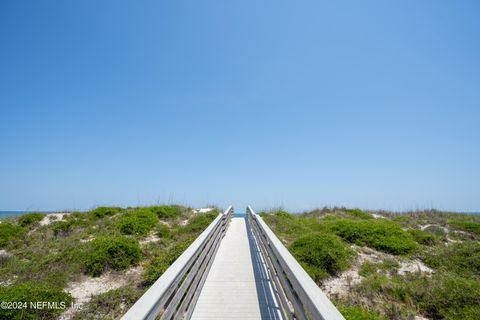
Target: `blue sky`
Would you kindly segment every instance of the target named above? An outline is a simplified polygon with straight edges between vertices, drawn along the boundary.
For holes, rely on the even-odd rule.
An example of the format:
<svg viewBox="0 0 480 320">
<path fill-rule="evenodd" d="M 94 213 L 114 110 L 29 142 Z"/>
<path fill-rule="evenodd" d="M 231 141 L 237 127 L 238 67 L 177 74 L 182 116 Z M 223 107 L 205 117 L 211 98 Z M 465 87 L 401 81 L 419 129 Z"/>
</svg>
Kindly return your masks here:
<svg viewBox="0 0 480 320">
<path fill-rule="evenodd" d="M 283 206 L 294 211 L 327 205 L 401 210 L 431 208 L 480 212 L 480 3 L 476 1 L 157 1 L 82 1 L 0 1 L 0 210 L 44 210 L 87 209 L 100 205 L 138 205 L 175 202 L 199 207 L 209 203 L 262 208 Z"/>
</svg>

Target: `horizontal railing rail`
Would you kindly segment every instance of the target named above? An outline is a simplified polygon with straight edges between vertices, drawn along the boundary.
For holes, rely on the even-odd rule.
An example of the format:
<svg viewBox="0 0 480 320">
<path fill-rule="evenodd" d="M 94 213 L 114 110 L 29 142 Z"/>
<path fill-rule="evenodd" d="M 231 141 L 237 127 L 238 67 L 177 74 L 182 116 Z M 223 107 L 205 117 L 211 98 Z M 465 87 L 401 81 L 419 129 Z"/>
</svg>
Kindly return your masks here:
<svg viewBox="0 0 480 320">
<path fill-rule="evenodd" d="M 233 208 L 231 205 L 223 214 L 219 214 L 216 218 L 160 277 L 142 296 L 128 311 L 121 319 L 124 320 L 140 320 L 167 319 L 186 319 L 190 318 L 197 300 L 217 251 L 221 240 L 225 233 L 233 213 Z"/>
<path fill-rule="evenodd" d="M 344 318 L 333 304 L 285 247 L 260 216 L 255 213 L 249 205 L 247 208 L 247 220 L 249 224 L 261 252 L 266 262 L 269 275 L 272 280 L 272 286 L 284 317 L 286 319 L 344 320 Z"/>
</svg>

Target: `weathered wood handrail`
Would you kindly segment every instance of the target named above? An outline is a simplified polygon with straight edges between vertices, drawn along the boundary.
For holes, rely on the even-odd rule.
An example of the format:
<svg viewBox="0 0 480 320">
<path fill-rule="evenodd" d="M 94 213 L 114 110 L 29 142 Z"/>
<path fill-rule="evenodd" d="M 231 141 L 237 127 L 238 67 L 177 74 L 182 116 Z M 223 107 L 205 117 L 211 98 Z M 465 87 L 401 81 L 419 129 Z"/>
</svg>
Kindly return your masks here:
<svg viewBox="0 0 480 320">
<path fill-rule="evenodd" d="M 142 296 L 128 311 L 121 319 L 124 320 L 153 320 L 160 316 L 160 319 L 186 319 L 190 318 L 192 312 L 217 250 L 221 240 L 225 233 L 233 213 L 233 208 L 231 205 L 224 213 L 219 215 L 161 276 Z"/>
<path fill-rule="evenodd" d="M 249 205 L 247 208 L 247 219 L 258 244 L 260 250 L 267 264 L 267 269 L 274 288 L 274 292 L 280 305 L 284 319 L 346 320 L 333 304 L 280 241 L 259 215 L 258 216 Z"/>
</svg>

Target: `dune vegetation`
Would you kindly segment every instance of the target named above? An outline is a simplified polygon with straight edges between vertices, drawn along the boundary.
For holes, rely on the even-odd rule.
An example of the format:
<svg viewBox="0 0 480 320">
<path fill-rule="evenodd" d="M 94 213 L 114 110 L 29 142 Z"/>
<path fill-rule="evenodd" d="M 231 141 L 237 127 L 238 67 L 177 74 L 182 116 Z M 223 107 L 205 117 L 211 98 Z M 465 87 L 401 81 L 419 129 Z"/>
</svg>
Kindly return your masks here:
<svg viewBox="0 0 480 320">
<path fill-rule="evenodd" d="M 299 262 L 334 302 L 347 319 L 417 319 L 458 319 L 467 320 L 480 319 L 480 217 L 476 216 L 431 210 L 398 214 L 384 211 L 374 212 L 343 208 L 324 208 L 300 214 L 290 214 L 282 210 L 261 213 L 263 218 Z"/>
<path fill-rule="evenodd" d="M 206 213 L 198 213 L 192 209 L 180 206 L 153 206 L 137 208 L 102 207 L 86 212 L 80 212 L 49 214 L 35 213 L 3 219 L 0 224 L 0 301 L 42 301 L 65 302 L 66 308 L 50 308 L 41 310 L 25 309 L 20 312 L 16 310 L 0 309 L 0 319 L 85 319 L 113 319 L 123 314 L 210 223 L 218 214 L 218 209 L 213 209 Z M 81 308 L 70 308 L 72 303 L 81 305 Z"/>
<path fill-rule="evenodd" d="M 401 214 L 382 211 L 377 212 L 343 208 L 325 208 L 294 215 L 280 209 L 261 213 L 263 218 L 304 268 L 337 306 L 346 319 L 371 320 L 397 319 L 401 320 L 480 319 L 480 216 L 433 211 L 410 212 Z M 63 302 L 68 306 L 64 309 L 0 310 L 0 319 L 114 319 L 122 315 L 177 258 L 220 212 L 216 209 L 203 213 L 181 206 L 152 206 L 137 208 L 99 207 L 91 211 L 49 214 L 35 213 L 3 219 L 0 224 L 0 300 L 39 301 Z M 81 308 L 68 307 L 77 303 Z"/>
</svg>

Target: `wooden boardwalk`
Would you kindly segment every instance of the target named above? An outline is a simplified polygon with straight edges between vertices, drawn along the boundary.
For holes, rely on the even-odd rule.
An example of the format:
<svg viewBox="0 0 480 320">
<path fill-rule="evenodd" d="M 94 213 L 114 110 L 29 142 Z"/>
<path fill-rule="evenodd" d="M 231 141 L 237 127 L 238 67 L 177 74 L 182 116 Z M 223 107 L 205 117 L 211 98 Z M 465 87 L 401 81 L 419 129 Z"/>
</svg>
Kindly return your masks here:
<svg viewBox="0 0 480 320">
<path fill-rule="evenodd" d="M 259 253 L 255 240 L 243 217 L 234 217 L 220 245 L 211 268 L 194 309 L 192 319 L 196 320 L 217 319 L 259 319 L 274 320 L 281 319 L 277 302 L 272 291 L 270 280 L 267 273 L 263 259 Z"/>
<path fill-rule="evenodd" d="M 237 319 L 282 320 L 282 317 L 306 320 L 322 319 L 329 320 L 346 320 L 343 316 L 277 237 L 259 215 L 257 215 L 249 205 L 246 211 L 247 221 L 244 214 L 234 214 L 233 207 L 229 206 L 223 214 L 219 214 L 214 220 L 124 315 L 121 320 L 150 320 L 161 319 L 170 320 L 183 319 L 206 320 Z"/>
</svg>

